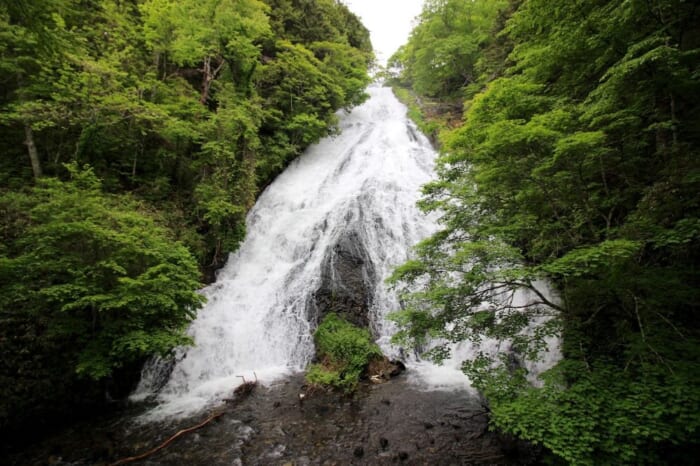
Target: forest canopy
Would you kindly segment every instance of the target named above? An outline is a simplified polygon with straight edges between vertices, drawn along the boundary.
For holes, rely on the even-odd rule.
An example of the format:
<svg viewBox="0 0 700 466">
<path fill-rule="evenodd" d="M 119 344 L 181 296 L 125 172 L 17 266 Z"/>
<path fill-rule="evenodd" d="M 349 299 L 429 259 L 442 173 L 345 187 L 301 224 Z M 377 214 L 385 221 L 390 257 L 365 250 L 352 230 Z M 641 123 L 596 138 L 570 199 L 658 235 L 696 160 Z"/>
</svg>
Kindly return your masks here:
<svg viewBox="0 0 700 466">
<path fill-rule="evenodd" d="M 493 427 L 545 446 L 558 461 L 575 464 L 678 464 L 691 462 L 697 453 L 700 422 L 700 323 L 698 319 L 700 244 L 700 113 L 700 23 L 697 3 L 678 0 L 490 1 L 428 0 L 408 43 L 392 57 L 393 85 L 414 92 L 423 104 L 424 116 L 436 118 L 441 148 L 437 180 L 425 187 L 421 208 L 442 213 L 441 230 L 418 246 L 416 259 L 397 269 L 392 280 L 405 292 L 406 308 L 394 316 L 402 328 L 396 340 L 420 346 L 427 335 L 444 337 L 448 341 L 495 339 L 502 342 L 500 354 L 481 353 L 463 364 L 466 373 L 489 400 Z M 525 368 L 542 355 L 547 339 L 560 336 L 562 359 L 533 386 Z M 528 306 L 513 300 L 514 294 L 527 290 L 534 297 Z M 458 107 L 461 119 L 439 118 Z M 432 351 L 438 359 L 447 355 L 444 347 Z M 541 283 L 548 283 L 552 293 L 546 293 Z"/>
</svg>

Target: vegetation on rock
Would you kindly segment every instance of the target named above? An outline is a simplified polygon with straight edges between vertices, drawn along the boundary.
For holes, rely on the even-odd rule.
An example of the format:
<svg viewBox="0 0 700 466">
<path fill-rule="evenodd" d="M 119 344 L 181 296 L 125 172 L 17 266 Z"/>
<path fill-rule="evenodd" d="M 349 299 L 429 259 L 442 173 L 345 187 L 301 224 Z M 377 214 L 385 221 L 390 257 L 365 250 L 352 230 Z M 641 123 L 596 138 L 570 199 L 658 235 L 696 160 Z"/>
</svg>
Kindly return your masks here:
<svg viewBox="0 0 700 466">
<path fill-rule="evenodd" d="M 351 324 L 334 313 L 329 313 L 324 318 L 314 333 L 314 341 L 316 345 L 317 357 L 321 362 L 309 367 L 306 378 L 309 383 L 324 386 L 328 386 L 350 392 L 354 390 L 363 374 L 372 360 L 383 358 L 382 353 L 378 346 L 372 342 L 369 331 Z"/>
</svg>

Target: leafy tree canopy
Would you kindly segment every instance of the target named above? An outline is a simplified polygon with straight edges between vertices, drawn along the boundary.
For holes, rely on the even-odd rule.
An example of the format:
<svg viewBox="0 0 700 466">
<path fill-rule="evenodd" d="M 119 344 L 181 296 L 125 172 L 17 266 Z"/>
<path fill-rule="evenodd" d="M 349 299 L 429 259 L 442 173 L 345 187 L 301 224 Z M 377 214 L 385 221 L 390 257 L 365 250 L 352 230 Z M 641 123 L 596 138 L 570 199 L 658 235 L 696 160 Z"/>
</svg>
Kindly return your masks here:
<svg viewBox="0 0 700 466">
<path fill-rule="evenodd" d="M 585 1 L 562 3 L 526 0 L 503 5 L 484 1 L 467 2 L 471 11 L 499 8 L 485 22 L 445 35 L 447 23 L 470 20 L 465 12 L 454 13 L 450 1 L 428 3 L 408 44 L 394 58 L 401 71 L 397 82 L 413 86 L 414 91 L 448 101 L 464 98 L 464 116 L 457 128 L 441 133 L 444 152 L 438 163 L 438 179 L 424 188 L 423 209 L 442 212 L 442 230 L 419 245 L 416 259 L 398 268 L 392 280 L 406 290 L 406 307 L 395 316 L 403 328 L 396 339 L 420 344 L 427 335 L 440 335 L 449 341 L 499 339 L 512 353 L 478 354 L 464 365 L 466 371 L 491 402 L 493 426 L 545 445 L 558 457 L 575 464 L 688 462 L 697 446 L 697 431 L 700 426 L 697 381 L 700 365 L 700 324 L 697 318 L 699 239 L 698 204 L 699 157 L 698 120 L 700 36 L 695 5 L 676 1 Z M 534 388 L 524 373 L 528 362 L 540 358 L 547 338 L 559 334 L 563 359 Z M 462 35 L 469 36 L 474 54 L 478 80 L 460 83 L 452 79 L 465 69 L 456 52 L 436 61 L 439 44 L 448 44 Z M 530 294 L 529 304 L 512 298 L 527 290 Z M 436 70 L 434 84 L 420 77 Z M 445 352 L 436 348 L 434 355 L 444 358 Z M 553 292 L 546 293 L 542 283 L 548 283 Z"/>
<path fill-rule="evenodd" d="M 12 317 L 30 316 L 43 323 L 46 337 L 72 341 L 77 344 L 75 366 L 77 372 L 96 379 L 103 377 L 123 363 L 155 353 L 165 354 L 175 346 L 189 342 L 182 332 L 203 301 L 202 296 L 196 293 L 198 272 L 194 261 L 186 249 L 172 240 L 164 229 L 156 224 L 144 208 L 129 198 L 108 196 L 101 193 L 100 183 L 91 170 L 79 171 L 75 165 L 69 165 L 73 177 L 67 183 L 48 178 L 28 193 L 5 194 L 1 199 L 5 219 L 3 231 L 6 242 L 2 252 L 2 305 Z"/>
<path fill-rule="evenodd" d="M 3 381 L 2 426 L 6 414 L 23 415 L 13 411 L 23 409 L 30 412 L 49 400 L 77 377 L 101 380 L 153 354 L 166 355 L 176 346 L 192 343 L 184 331 L 205 299 L 195 291 L 198 286 L 198 270 L 193 256 L 155 221 L 146 207 L 129 196 L 103 195 L 100 182 L 91 169 L 80 169 L 74 164 L 68 166 L 72 178 L 65 183 L 49 177 L 42 180 L 32 190 L 3 194 L 0 199 L 2 246 L 0 250 L 0 346 L 3 354 L 0 375 Z"/>
</svg>

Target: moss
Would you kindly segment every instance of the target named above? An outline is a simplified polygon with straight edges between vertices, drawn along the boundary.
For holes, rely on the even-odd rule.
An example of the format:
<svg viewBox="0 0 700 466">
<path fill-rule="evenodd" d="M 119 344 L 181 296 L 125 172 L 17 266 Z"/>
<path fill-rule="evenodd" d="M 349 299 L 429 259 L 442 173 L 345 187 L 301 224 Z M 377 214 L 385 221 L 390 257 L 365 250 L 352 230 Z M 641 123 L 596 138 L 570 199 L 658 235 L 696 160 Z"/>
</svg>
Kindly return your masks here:
<svg viewBox="0 0 700 466">
<path fill-rule="evenodd" d="M 408 107 L 407 115 L 416 125 L 421 132 L 427 136 L 436 147 L 439 146 L 440 137 L 440 133 L 454 125 L 450 122 L 455 117 L 439 110 L 439 104 L 426 97 L 419 98 L 416 94 L 409 89 L 395 85 L 391 88 L 399 101 Z"/>
<path fill-rule="evenodd" d="M 348 392 L 353 391 L 371 360 L 383 357 L 381 351 L 377 345 L 371 341 L 371 337 L 369 331 L 353 325 L 334 313 L 330 313 L 323 320 L 314 334 L 314 338 L 320 363 L 311 365 L 306 376 L 308 383 L 335 388 Z"/>
</svg>

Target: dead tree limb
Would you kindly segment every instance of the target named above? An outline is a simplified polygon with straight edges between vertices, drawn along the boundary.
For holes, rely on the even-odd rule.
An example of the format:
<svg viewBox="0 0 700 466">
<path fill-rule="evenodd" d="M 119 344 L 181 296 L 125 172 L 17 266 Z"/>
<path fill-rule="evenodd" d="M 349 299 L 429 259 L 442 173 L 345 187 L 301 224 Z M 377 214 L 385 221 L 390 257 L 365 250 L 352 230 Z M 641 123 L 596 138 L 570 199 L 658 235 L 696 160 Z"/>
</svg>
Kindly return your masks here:
<svg viewBox="0 0 700 466">
<path fill-rule="evenodd" d="M 243 380 L 243 383 L 234 390 L 234 395 L 238 398 L 249 395 L 252 391 L 257 385 L 258 381 L 256 373 L 254 371 L 255 381 L 246 381 L 245 377 L 240 375 L 236 376 Z"/>
<path fill-rule="evenodd" d="M 110 466 L 116 466 L 140 460 L 152 455 L 168 446 L 172 442 L 176 439 L 185 434 L 199 429 L 210 423 L 212 421 L 222 416 L 226 411 L 221 411 L 211 415 L 200 423 L 192 427 L 181 430 L 156 447 L 142 454 L 121 459 L 109 465 Z"/>
<path fill-rule="evenodd" d="M 166 447 L 176 439 L 185 434 L 192 432 L 201 428 L 208 424 L 212 421 L 222 416 L 227 411 L 223 410 L 212 414 L 203 421 L 196 425 L 179 431 L 175 434 L 156 447 L 139 455 L 134 456 L 121 459 L 108 466 L 116 466 L 140 460 L 152 455 Z M 243 376 L 237 376 L 243 379 L 243 383 L 233 391 L 237 398 L 231 399 L 223 399 L 225 403 L 233 402 L 242 397 L 250 394 L 257 385 L 258 381 L 257 375 L 254 371 L 255 381 L 247 382 Z"/>
</svg>

